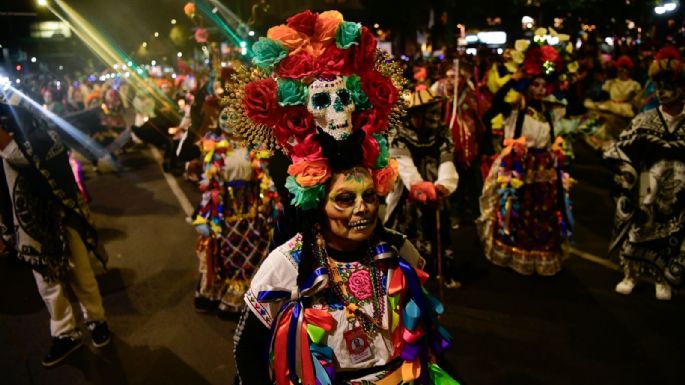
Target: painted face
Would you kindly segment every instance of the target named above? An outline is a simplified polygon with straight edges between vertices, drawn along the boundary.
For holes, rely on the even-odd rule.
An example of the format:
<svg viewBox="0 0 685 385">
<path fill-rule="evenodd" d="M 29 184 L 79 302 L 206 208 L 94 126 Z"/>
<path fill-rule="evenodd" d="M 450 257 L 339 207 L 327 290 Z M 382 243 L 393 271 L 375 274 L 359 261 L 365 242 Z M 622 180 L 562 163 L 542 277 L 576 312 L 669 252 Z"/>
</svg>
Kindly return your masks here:
<svg viewBox="0 0 685 385">
<path fill-rule="evenodd" d="M 379 201 L 372 178 L 367 169 L 360 168 L 355 168 L 335 174 L 327 195 L 324 210 L 326 218 L 324 229 L 324 236 L 328 245 L 336 249 L 343 250 L 356 249 L 363 242 L 369 239 L 373 233 L 377 224 L 378 218 Z"/>
<path fill-rule="evenodd" d="M 543 100 L 547 93 L 547 83 L 545 79 L 540 77 L 537 77 L 532 80 L 528 88 L 528 95 L 532 100 L 539 101 Z"/>
<path fill-rule="evenodd" d="M 618 69 L 617 74 L 618 72 L 618 77 L 619 79 L 624 81 L 629 79 L 630 71 L 627 69 L 622 67 Z"/>
<path fill-rule="evenodd" d="M 659 80 L 654 83 L 657 90 L 657 97 L 661 105 L 667 105 L 675 103 L 679 101 L 683 98 L 683 91 L 681 87 L 675 82 L 670 82 L 663 80 Z"/>
</svg>

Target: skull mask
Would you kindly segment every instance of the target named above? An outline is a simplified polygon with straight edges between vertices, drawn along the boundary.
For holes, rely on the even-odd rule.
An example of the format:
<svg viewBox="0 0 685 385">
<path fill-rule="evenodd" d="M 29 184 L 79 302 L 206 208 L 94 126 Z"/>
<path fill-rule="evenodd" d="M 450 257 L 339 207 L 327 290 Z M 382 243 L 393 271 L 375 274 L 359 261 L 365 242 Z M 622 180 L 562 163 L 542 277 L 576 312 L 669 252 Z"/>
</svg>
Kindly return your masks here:
<svg viewBox="0 0 685 385">
<path fill-rule="evenodd" d="M 349 136 L 352 132 L 352 113 L 355 108 L 350 93 L 345 86 L 345 82 L 343 78 L 339 76 L 331 80 L 326 80 L 318 79 L 308 86 L 308 100 L 307 109 L 313 116 L 317 127 L 332 136 L 337 140 L 343 140 Z"/>
<path fill-rule="evenodd" d="M 218 120 L 218 124 L 222 131 L 226 133 L 226 134 L 233 135 L 233 131 L 229 125 L 230 116 L 228 107 L 222 109 L 219 115 Z"/>
</svg>

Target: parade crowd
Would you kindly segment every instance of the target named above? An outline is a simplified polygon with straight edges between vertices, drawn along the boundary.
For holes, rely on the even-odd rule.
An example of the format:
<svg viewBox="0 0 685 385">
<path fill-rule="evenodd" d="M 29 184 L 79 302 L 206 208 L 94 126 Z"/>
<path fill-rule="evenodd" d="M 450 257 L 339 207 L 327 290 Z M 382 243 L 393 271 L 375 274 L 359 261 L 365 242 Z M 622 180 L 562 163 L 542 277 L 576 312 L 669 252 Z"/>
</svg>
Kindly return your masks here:
<svg viewBox="0 0 685 385">
<path fill-rule="evenodd" d="M 31 75 L 3 89 L 0 134 L 3 251 L 31 264 L 39 291 L 49 310 L 52 343 L 42 365 L 54 366 L 84 343 L 65 290 L 67 284 L 76 293 L 95 347 L 106 346 L 111 336 L 89 258 L 91 252 L 105 264 L 108 258 L 88 213 L 89 196 L 82 168 L 88 166 L 100 173 L 120 172 L 120 159 L 149 145 L 163 153 L 163 170 L 195 185 L 202 195 L 189 222 L 198 233 L 194 250 L 200 275 L 195 289 L 195 310 L 240 320 L 236 334 L 237 384 L 458 384 L 440 365 L 439 356 L 453 341 L 439 321 L 444 305 L 423 287 L 430 278 L 446 289 L 460 288 L 453 231 L 475 222 L 485 259 L 523 275 L 553 276 L 561 271 L 574 235 L 573 188 L 574 143 L 582 142 L 598 152 L 615 175 L 616 223 L 610 249 L 618 254 L 625 274 L 614 290 L 627 296 L 640 281 L 652 282 L 657 300 L 669 300 L 681 285 L 685 258 L 685 70 L 679 46 L 579 43 L 551 29 L 540 28 L 501 51 L 482 46 L 472 55 L 456 49 L 445 57 L 395 60 L 376 50 L 376 38 L 365 26 L 345 20 L 336 10 L 320 13 L 305 11 L 272 28 L 252 46 L 252 62 L 236 61 L 212 66 L 180 61 L 174 77 L 145 77 L 141 81 L 118 74 L 106 78 L 72 73 Z M 15 98 L 12 89 L 19 90 L 50 114 Z M 79 139 L 65 127 L 74 127 L 87 137 Z M 53 115 L 68 123 L 56 125 Z"/>
</svg>

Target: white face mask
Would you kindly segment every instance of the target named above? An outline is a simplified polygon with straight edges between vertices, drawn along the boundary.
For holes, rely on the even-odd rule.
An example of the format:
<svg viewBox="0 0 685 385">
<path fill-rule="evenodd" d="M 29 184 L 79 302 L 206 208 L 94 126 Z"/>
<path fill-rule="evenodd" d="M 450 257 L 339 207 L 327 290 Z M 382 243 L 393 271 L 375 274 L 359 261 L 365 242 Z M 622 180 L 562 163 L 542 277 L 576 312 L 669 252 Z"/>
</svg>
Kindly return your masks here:
<svg viewBox="0 0 685 385">
<path fill-rule="evenodd" d="M 350 93 L 346 88 L 344 79 L 340 76 L 332 80 L 316 80 L 308 86 L 308 98 L 307 109 L 313 115 L 316 126 L 333 137 L 337 140 L 343 140 L 349 136 L 352 132 L 352 113 L 355 109 Z"/>
</svg>

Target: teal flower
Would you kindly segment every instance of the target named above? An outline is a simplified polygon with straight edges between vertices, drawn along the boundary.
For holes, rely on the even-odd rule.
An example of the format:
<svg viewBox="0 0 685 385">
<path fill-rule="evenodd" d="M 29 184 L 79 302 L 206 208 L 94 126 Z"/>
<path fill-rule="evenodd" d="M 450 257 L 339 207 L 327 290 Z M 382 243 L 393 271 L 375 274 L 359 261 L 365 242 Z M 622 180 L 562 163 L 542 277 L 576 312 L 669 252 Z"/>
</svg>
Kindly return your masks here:
<svg viewBox="0 0 685 385">
<path fill-rule="evenodd" d="M 388 142 L 387 138 L 383 135 L 374 133 L 373 136 L 376 140 L 378 144 L 379 148 L 379 154 L 374 165 L 374 169 L 380 169 L 384 168 L 388 165 L 389 157 L 389 149 Z"/>
<path fill-rule="evenodd" d="M 320 203 L 325 198 L 325 188 L 323 184 L 319 184 L 314 186 L 305 188 L 299 185 L 293 176 L 289 176 L 286 180 L 285 186 L 293 196 L 291 203 L 292 204 L 304 210 L 308 210 L 318 208 Z"/>
<path fill-rule="evenodd" d="M 355 44 L 358 44 L 358 41 L 361 35 L 361 23 L 346 22 L 342 22 L 339 26 L 336 32 L 336 41 L 337 47 L 342 49 L 346 49 Z"/>
<path fill-rule="evenodd" d="M 281 43 L 268 38 L 260 37 L 258 41 L 253 44 L 252 49 L 254 54 L 253 63 L 261 68 L 270 70 L 278 63 L 288 55 L 288 51 L 286 49 Z"/>
<path fill-rule="evenodd" d="M 278 97 L 278 101 L 281 106 L 286 106 L 305 105 L 307 101 L 307 88 L 302 82 L 284 78 L 277 80 L 278 88 L 277 93 Z"/>
<path fill-rule="evenodd" d="M 361 80 L 358 75 L 353 75 L 348 77 L 346 81 L 346 86 L 351 96 L 355 106 L 355 111 L 362 111 L 373 107 L 367 96 L 362 89 Z"/>
</svg>

